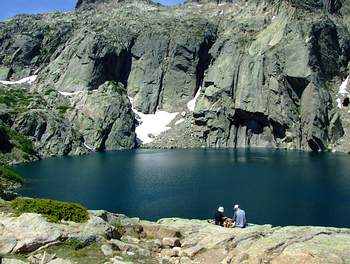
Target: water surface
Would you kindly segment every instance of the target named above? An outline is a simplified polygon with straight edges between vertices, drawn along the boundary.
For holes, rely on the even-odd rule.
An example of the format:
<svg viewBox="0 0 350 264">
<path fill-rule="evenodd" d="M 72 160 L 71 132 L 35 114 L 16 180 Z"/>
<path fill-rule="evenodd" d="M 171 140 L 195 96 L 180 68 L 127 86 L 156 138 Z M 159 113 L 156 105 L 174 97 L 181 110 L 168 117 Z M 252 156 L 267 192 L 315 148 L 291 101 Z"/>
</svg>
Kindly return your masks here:
<svg viewBox="0 0 350 264">
<path fill-rule="evenodd" d="M 246 210 L 249 222 L 261 224 L 268 223 L 275 225 L 312 225 L 349 227 L 350 219 L 350 156 L 345 154 L 313 153 L 258 149 L 250 150 L 237 149 L 239 150 L 139 150 L 90 154 L 85 156 L 50 159 L 16 166 L 15 170 L 28 180 L 20 193 L 25 196 L 49 198 L 78 202 L 91 209 L 103 209 L 151 220 L 155 220 L 164 217 L 176 217 L 210 219 L 218 205 L 223 205 L 228 216 L 232 215 L 232 205 L 237 202 Z"/>
</svg>

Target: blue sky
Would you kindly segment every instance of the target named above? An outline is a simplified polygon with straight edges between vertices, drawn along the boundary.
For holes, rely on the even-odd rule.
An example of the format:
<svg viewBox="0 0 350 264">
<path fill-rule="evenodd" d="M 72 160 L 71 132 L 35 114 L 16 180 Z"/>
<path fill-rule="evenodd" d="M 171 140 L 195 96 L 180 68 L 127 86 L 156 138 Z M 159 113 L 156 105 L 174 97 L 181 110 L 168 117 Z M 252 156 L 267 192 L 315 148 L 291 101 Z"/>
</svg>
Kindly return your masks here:
<svg viewBox="0 0 350 264">
<path fill-rule="evenodd" d="M 33 14 L 46 12 L 63 11 L 73 10 L 77 0 L 0 0 L 0 21 L 4 20 L 8 18 L 17 14 Z M 168 5 L 176 4 L 182 2 L 181 0 L 160 0 L 156 1 L 163 4 Z"/>
</svg>

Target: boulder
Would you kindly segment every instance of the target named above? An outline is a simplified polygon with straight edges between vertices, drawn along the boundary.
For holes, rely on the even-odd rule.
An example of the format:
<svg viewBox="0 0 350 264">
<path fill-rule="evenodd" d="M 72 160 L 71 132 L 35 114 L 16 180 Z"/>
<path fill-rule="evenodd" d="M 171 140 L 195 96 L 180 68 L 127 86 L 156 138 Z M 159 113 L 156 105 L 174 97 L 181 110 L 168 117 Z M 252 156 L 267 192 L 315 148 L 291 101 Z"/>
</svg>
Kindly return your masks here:
<svg viewBox="0 0 350 264">
<path fill-rule="evenodd" d="M 106 256 L 109 257 L 113 255 L 113 249 L 111 245 L 102 245 L 101 248 L 102 253 Z"/>
<path fill-rule="evenodd" d="M 168 227 L 164 225 L 158 225 L 154 223 L 148 222 L 142 222 L 141 224 L 143 228 L 143 232 L 145 233 L 147 237 L 154 238 L 158 238 L 162 239 L 165 237 L 180 237 L 181 235 L 179 231 L 180 230 L 173 229 L 172 227 Z"/>
<path fill-rule="evenodd" d="M 179 256 L 179 250 L 173 248 L 171 249 L 163 249 L 161 252 L 161 256 L 166 258 L 177 257 Z"/>
<path fill-rule="evenodd" d="M 1 240 L 4 242 L 0 243 L 2 244 L 1 251 L 5 251 L 13 253 L 24 253 L 31 252 L 37 249 L 46 244 L 58 241 L 63 237 L 63 230 L 47 222 L 45 218 L 37 214 L 33 214 L 25 213 L 18 217 L 0 217 L 0 223 L 5 227 L 3 230 Z"/>
<path fill-rule="evenodd" d="M 130 243 L 126 243 L 116 239 L 111 239 L 110 242 L 120 250 L 127 254 L 130 253 L 130 255 L 134 255 L 136 252 L 138 255 L 145 256 L 150 256 L 150 254 L 151 254 L 149 250 L 141 247 L 141 246 Z"/>
</svg>

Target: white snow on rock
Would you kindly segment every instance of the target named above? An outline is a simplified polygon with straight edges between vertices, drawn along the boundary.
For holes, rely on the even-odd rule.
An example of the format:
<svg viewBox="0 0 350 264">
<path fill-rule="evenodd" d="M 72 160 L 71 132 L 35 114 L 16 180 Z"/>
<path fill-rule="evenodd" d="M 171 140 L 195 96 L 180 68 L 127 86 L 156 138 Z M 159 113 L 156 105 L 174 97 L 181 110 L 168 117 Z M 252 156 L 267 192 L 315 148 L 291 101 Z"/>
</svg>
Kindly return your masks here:
<svg viewBox="0 0 350 264">
<path fill-rule="evenodd" d="M 342 106 L 341 99 L 339 98 L 337 99 L 336 100 L 338 108 L 340 108 L 341 110 Z"/>
<path fill-rule="evenodd" d="M 82 91 L 68 92 L 64 92 L 58 91 L 61 95 L 66 96 L 73 96 L 79 94 L 84 92 Z"/>
<path fill-rule="evenodd" d="M 349 80 L 349 75 L 342 83 L 339 88 L 338 95 L 339 96 L 341 97 L 349 95 L 349 92 L 347 91 L 347 87 Z M 337 102 L 338 108 L 342 108 L 342 105 L 341 100 L 338 96 Z"/>
<path fill-rule="evenodd" d="M 200 87 L 197 92 L 194 98 L 187 103 L 187 107 L 189 111 L 193 112 L 195 108 L 196 102 L 199 96 L 201 91 L 201 87 Z"/>
<path fill-rule="evenodd" d="M 185 120 L 186 119 L 181 119 L 177 121 L 176 120 L 175 125 L 178 125 L 184 122 Z"/>
<path fill-rule="evenodd" d="M 178 114 L 179 112 L 171 113 L 164 111 L 158 111 L 154 114 L 145 114 L 136 110 L 133 106 L 132 109 L 136 115 L 136 117 L 139 123 L 135 130 L 136 135 L 138 140 L 140 144 L 146 144 L 151 142 L 159 135 L 163 132 L 172 128 L 167 126 Z M 133 105 L 133 98 L 129 98 L 132 105 Z"/>
<path fill-rule="evenodd" d="M 94 151 L 94 148 L 88 145 L 84 142 L 85 143 L 83 143 L 86 148 L 90 150 Z"/>
<path fill-rule="evenodd" d="M 26 83 L 30 84 L 34 82 L 36 80 L 37 76 L 38 75 L 33 75 L 28 77 L 27 77 L 17 81 L 1 81 L 0 79 L 0 83 L 3 84 L 7 85 L 22 84 Z"/>
<path fill-rule="evenodd" d="M 338 93 L 342 95 L 347 95 L 350 93 L 346 90 L 347 86 L 347 85 L 349 81 L 349 75 L 342 83 L 339 89 L 339 92 Z"/>
</svg>

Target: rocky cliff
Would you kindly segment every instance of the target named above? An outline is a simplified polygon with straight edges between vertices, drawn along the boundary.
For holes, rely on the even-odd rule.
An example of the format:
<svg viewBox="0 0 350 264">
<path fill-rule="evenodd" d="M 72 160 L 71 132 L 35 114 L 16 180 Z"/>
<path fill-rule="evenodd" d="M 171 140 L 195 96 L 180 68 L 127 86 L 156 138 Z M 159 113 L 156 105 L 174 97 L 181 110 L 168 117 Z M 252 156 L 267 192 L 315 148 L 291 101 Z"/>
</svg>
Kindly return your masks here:
<svg viewBox="0 0 350 264">
<path fill-rule="evenodd" d="M 36 157 L 85 153 L 94 150 L 111 150 L 135 147 L 137 143 L 154 142 L 149 146 L 164 147 L 267 147 L 322 151 L 328 150 L 349 151 L 350 121 L 349 114 L 348 83 L 350 48 L 349 21 L 350 1 L 332 0 L 284 0 L 190 1 L 182 5 L 167 7 L 141 0 L 78 0 L 76 11 L 28 16 L 21 15 L 0 23 L 0 64 L 1 94 L 5 93 L 0 105 L 0 118 L 2 126 L 32 140 Z M 171 115 L 162 127 L 153 133 L 146 120 L 158 117 L 158 113 Z M 19 89 L 24 95 L 10 105 L 6 96 L 11 96 Z M 0 148 L 8 154 L 12 141 Z"/>
</svg>

